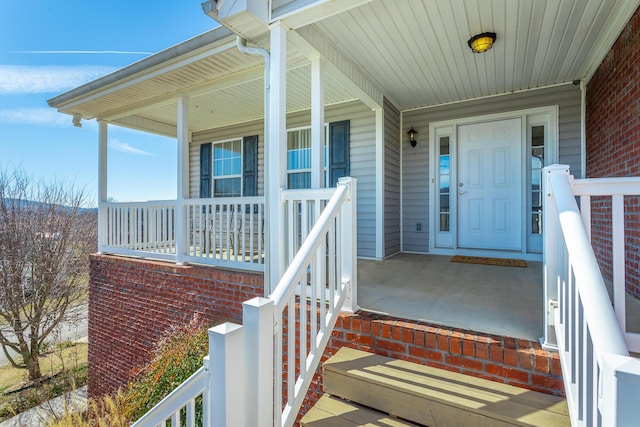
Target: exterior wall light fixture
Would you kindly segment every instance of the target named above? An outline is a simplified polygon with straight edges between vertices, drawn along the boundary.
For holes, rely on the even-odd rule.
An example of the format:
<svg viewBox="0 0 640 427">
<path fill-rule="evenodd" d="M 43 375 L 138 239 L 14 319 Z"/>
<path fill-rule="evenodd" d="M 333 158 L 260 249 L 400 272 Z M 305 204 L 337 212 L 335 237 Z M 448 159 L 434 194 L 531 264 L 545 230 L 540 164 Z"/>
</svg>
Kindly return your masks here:
<svg viewBox="0 0 640 427">
<path fill-rule="evenodd" d="M 418 133 L 412 126 L 411 128 L 407 133 L 409 137 L 409 141 L 412 147 L 414 147 L 417 145 L 417 141 L 415 138 Z"/>
<path fill-rule="evenodd" d="M 485 32 L 472 37 L 468 40 L 468 44 L 471 49 L 474 53 L 483 53 L 492 48 L 493 45 L 496 39 L 496 33 L 490 32 Z"/>
</svg>

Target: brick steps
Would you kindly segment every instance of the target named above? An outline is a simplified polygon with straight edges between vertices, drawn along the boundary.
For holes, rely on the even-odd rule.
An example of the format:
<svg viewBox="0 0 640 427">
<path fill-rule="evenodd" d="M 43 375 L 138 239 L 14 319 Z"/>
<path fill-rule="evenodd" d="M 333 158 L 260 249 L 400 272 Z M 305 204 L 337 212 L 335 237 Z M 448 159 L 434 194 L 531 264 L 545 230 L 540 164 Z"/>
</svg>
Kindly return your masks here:
<svg viewBox="0 0 640 427">
<path fill-rule="evenodd" d="M 562 398 L 439 369 L 347 348 L 343 348 L 323 364 L 323 383 L 325 392 L 333 397 L 323 396 L 318 402 L 301 420 L 301 425 L 309 427 L 384 425 L 413 426 L 412 422 L 430 426 L 443 425 L 476 426 L 570 426 L 566 402 Z"/>
<path fill-rule="evenodd" d="M 451 328 L 419 321 L 414 321 L 361 311 L 355 314 L 344 314 L 340 316 L 333 332 L 329 350 L 329 354 L 335 354 L 342 346 L 374 353 L 380 355 L 456 372 L 559 396 L 564 396 L 564 387 L 560 362 L 557 352 L 542 349 L 538 342 Z"/>
</svg>

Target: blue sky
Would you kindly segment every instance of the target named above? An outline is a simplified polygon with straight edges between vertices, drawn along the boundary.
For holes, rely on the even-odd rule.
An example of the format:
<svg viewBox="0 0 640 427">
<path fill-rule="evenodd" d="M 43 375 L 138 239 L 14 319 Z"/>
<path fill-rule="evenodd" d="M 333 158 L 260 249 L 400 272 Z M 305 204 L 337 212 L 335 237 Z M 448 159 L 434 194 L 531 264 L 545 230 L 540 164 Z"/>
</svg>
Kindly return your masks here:
<svg viewBox="0 0 640 427">
<path fill-rule="evenodd" d="M 95 121 L 83 121 L 83 128 L 73 128 L 70 116 L 58 113 L 47 105 L 47 100 L 95 78 L 116 70 L 213 28 L 217 24 L 202 12 L 199 1 L 168 1 L 160 2 L 115 0 L 107 2 L 67 0 L 47 1 L 0 0 L 0 169 L 19 166 L 35 178 L 75 182 L 97 199 L 97 165 L 98 129 Z M 176 140 L 109 126 L 109 169 L 108 196 L 120 201 L 172 199 L 176 194 Z"/>
</svg>

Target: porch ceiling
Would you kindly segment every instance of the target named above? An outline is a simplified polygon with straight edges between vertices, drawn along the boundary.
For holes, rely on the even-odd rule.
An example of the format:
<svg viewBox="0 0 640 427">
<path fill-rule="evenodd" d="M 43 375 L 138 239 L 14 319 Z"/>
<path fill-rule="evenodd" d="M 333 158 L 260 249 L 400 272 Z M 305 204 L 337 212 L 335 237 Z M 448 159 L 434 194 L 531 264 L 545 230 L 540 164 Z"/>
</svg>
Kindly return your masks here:
<svg viewBox="0 0 640 427">
<path fill-rule="evenodd" d="M 288 23 L 301 35 L 288 44 L 287 110 L 292 111 L 308 110 L 310 103 L 310 60 L 297 48 L 309 33 L 319 37 L 320 42 L 335 50 L 401 110 L 429 106 L 569 82 L 590 77 L 638 5 L 640 0 L 565 0 L 551 1 L 515 0 L 374 0 L 297 29 L 294 15 Z M 176 134 L 176 99 L 183 95 L 190 97 L 189 130 L 198 131 L 257 119 L 263 116 L 263 62 L 261 57 L 244 55 L 235 48 L 235 35 L 224 28 L 218 28 L 96 81 L 53 99 L 49 104 L 68 114 L 79 114 L 86 119 L 95 118 L 168 135 Z M 357 99 L 361 92 L 357 86 L 349 83 L 338 66 L 329 66 L 324 68 L 325 102 L 329 105 Z M 488 31 L 498 33 L 494 48 L 483 54 L 473 54 L 466 43 L 472 35 Z M 246 36 L 256 45 L 268 48 L 268 33 L 266 28 L 253 28 Z"/>
</svg>

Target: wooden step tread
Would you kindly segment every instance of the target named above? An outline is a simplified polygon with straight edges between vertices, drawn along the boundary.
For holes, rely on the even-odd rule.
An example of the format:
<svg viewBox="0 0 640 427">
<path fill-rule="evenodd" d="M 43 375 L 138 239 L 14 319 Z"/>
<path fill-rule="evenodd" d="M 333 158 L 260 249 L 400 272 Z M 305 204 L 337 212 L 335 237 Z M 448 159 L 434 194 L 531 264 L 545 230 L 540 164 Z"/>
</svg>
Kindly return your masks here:
<svg viewBox="0 0 640 427">
<path fill-rule="evenodd" d="M 323 383 L 325 392 L 420 424 L 434 426 L 446 425 L 501 426 L 568 426 L 570 423 L 566 401 L 561 398 L 483 379 L 346 348 L 342 348 L 323 365 Z"/>
<path fill-rule="evenodd" d="M 313 408 L 305 414 L 300 423 L 301 427 L 355 427 L 360 426 L 365 427 L 418 427 L 413 423 L 393 418 L 388 415 L 356 404 L 351 402 L 328 395 L 321 397 Z"/>
</svg>

